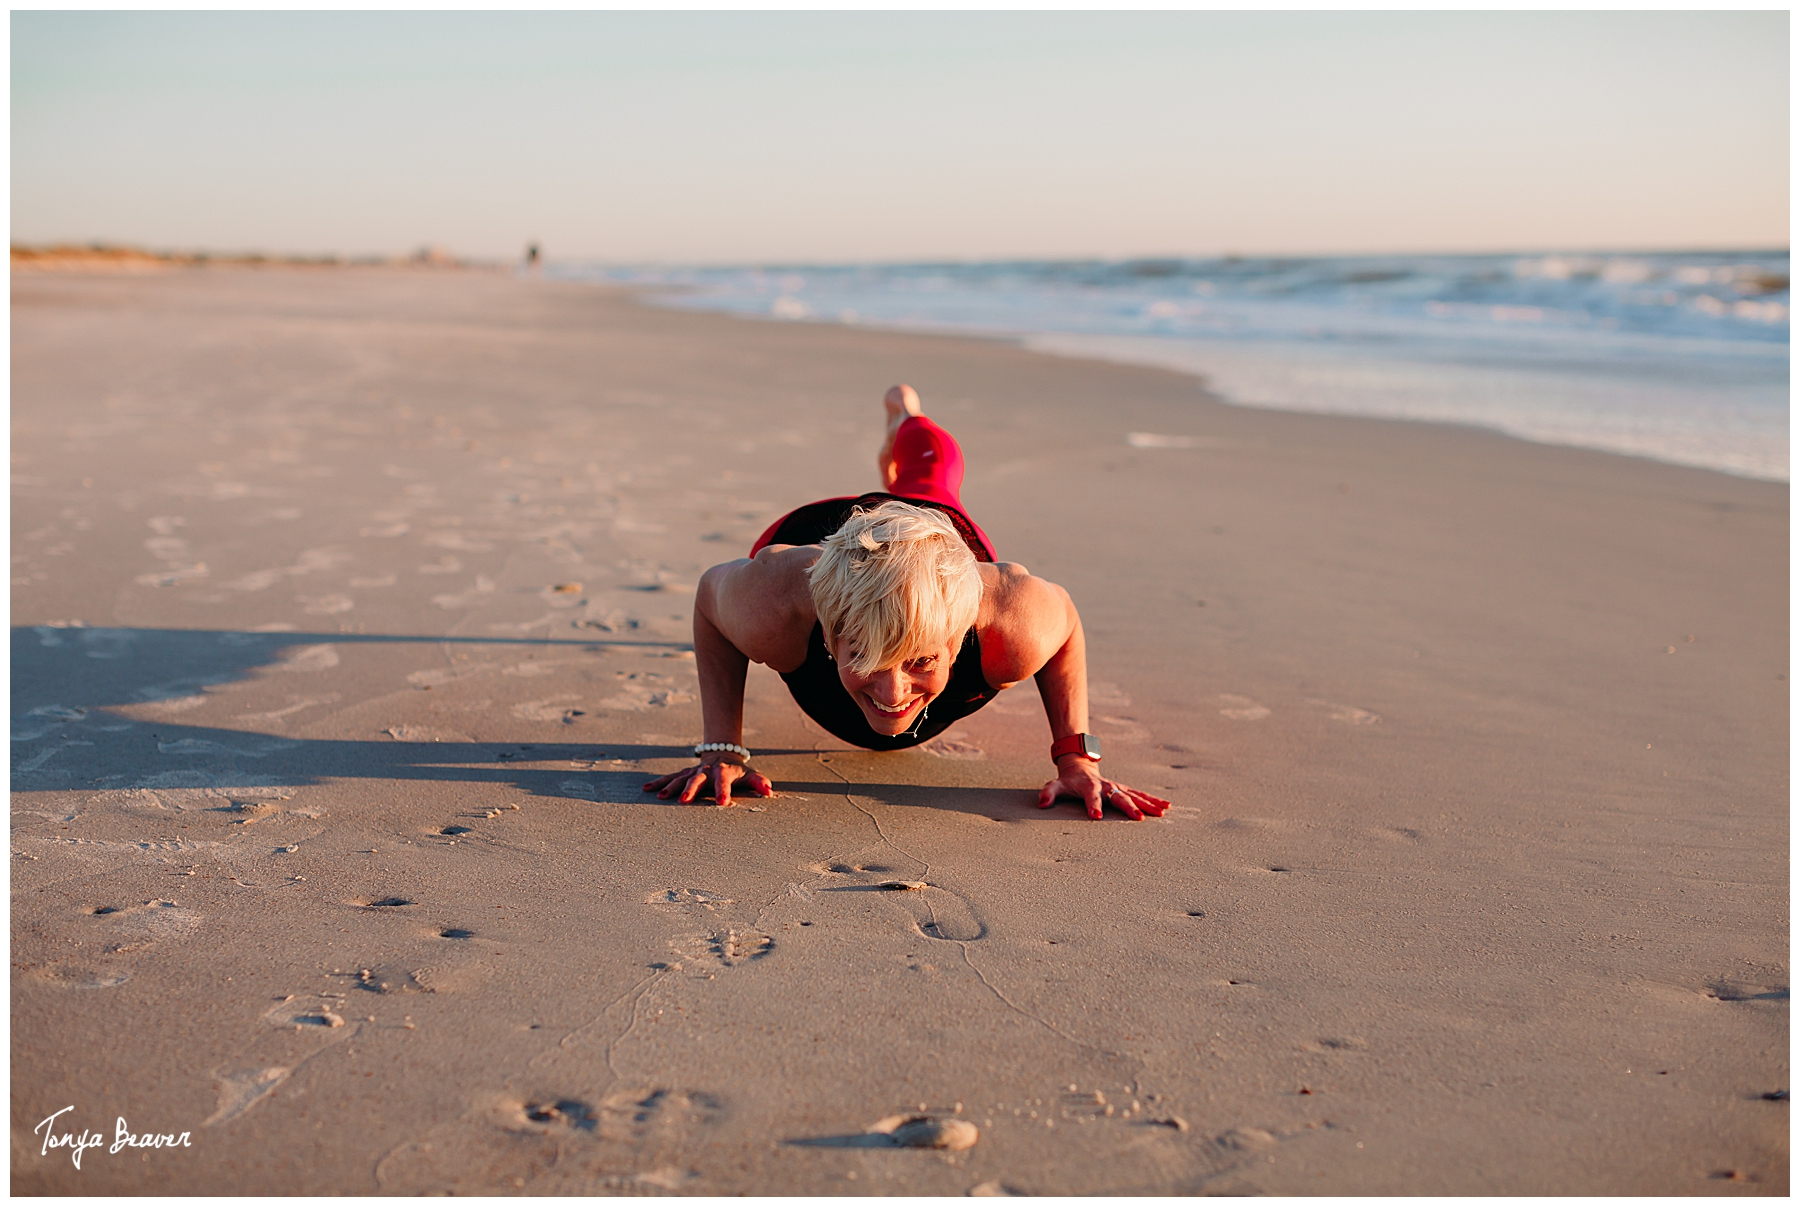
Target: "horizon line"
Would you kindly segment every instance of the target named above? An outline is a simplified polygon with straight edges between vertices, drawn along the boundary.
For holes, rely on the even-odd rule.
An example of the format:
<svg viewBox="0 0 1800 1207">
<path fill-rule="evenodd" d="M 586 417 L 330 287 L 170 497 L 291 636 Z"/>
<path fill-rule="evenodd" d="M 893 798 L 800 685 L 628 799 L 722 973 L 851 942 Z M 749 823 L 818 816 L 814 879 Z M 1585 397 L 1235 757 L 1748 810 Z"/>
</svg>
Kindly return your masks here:
<svg viewBox="0 0 1800 1207">
<path fill-rule="evenodd" d="M 898 257 L 779 257 L 698 259 L 647 257 L 614 259 L 594 253 L 540 258 L 542 266 L 579 265 L 584 267 L 721 269 L 940 266 L 995 264 L 1138 264 L 1204 261 L 1460 257 L 1686 255 L 1790 255 L 1791 245 L 1698 243 L 1650 246 L 1578 244 L 1419 250 L 1239 250 L 1111 254 L 1077 254 L 929 255 Z M 333 263 L 361 266 L 431 260 L 475 266 L 508 266 L 524 258 L 524 249 L 540 241 L 523 240 L 518 257 L 458 253 L 442 243 L 421 242 L 408 251 L 277 251 L 260 248 L 232 249 L 168 246 L 97 239 L 93 240 L 11 241 L 12 256 L 30 258 L 58 253 L 139 256 L 153 259 Z"/>
</svg>

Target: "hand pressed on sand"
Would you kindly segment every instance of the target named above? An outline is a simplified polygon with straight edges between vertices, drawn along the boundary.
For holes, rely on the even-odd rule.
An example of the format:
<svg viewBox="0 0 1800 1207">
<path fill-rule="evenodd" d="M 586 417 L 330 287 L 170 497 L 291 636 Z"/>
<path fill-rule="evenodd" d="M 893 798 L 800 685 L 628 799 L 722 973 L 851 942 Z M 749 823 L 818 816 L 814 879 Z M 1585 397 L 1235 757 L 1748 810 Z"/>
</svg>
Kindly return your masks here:
<svg viewBox="0 0 1800 1207">
<path fill-rule="evenodd" d="M 1050 808 L 1059 797 L 1073 797 L 1083 801 L 1090 819 L 1101 820 L 1103 804 L 1111 804 L 1133 821 L 1142 820 L 1146 815 L 1160 817 L 1170 806 L 1170 802 L 1130 788 L 1121 782 L 1102 779 L 1094 762 L 1070 757 L 1065 765 L 1059 763 L 1059 777 L 1045 784 L 1040 793 L 1038 808 Z"/>
<path fill-rule="evenodd" d="M 702 788 L 710 784 L 718 807 L 732 806 L 731 784 L 741 779 L 750 790 L 762 798 L 773 795 L 772 785 L 766 777 L 748 766 L 727 760 L 719 760 L 711 763 L 704 763 L 659 777 L 643 785 L 643 791 L 655 791 L 662 800 L 679 792 L 678 803 L 692 803 Z"/>
</svg>

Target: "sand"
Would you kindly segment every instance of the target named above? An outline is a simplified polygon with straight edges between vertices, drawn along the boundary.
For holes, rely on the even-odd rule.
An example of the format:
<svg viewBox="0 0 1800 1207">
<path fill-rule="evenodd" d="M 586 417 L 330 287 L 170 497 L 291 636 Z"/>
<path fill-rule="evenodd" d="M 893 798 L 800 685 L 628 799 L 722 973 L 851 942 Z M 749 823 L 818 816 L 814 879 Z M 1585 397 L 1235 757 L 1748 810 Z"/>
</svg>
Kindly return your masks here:
<svg viewBox="0 0 1800 1207">
<path fill-rule="evenodd" d="M 12 1189 L 21 1193 L 1787 1193 L 1788 1078 L 1787 487 L 1444 427 L 1232 409 L 1191 377 L 1041 356 L 996 343 L 660 312 L 623 293 L 482 272 L 206 269 L 13 277 Z M 968 453 L 965 501 L 1005 555 L 1071 590 L 1087 627 L 1096 721 L 1113 775 L 1176 801 L 1159 822 L 1035 810 L 1049 732 L 1028 684 L 918 752 L 850 751 L 806 722 L 773 674 L 753 667 L 746 739 L 781 795 L 728 810 L 660 803 L 638 791 L 699 736 L 689 629 L 692 583 L 793 504 L 872 488 L 882 390 L 907 380 Z M 974 1124 L 972 1148 L 900 1146 L 916 1115 Z M 104 1134 L 79 1164 L 32 1129 L 66 1106 L 49 1131 Z M 111 1149 L 119 1120 L 177 1146 Z"/>
</svg>

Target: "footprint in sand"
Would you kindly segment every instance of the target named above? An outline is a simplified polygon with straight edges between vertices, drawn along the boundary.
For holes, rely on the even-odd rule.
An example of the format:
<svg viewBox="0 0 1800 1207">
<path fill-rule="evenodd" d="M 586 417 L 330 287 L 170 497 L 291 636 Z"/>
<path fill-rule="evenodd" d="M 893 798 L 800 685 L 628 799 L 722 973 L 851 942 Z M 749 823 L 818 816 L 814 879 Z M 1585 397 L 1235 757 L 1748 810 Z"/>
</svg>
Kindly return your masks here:
<svg viewBox="0 0 1800 1207">
<path fill-rule="evenodd" d="M 511 712 L 514 717 L 527 721 L 572 724 L 587 714 L 582 710 L 570 706 L 581 698 L 577 695 L 566 693 L 538 700 L 529 701 L 513 706 Z"/>
<path fill-rule="evenodd" d="M 88 913 L 101 933 L 106 954 L 122 954 L 146 949 L 161 941 L 183 938 L 197 930 L 204 918 L 200 913 L 179 906 L 173 901 L 158 900 L 127 905 L 105 905 L 89 908 Z"/>
<path fill-rule="evenodd" d="M 275 1001 L 262 1015 L 261 1035 L 238 1052 L 233 1064 L 214 1071 L 219 1093 L 218 1108 L 204 1125 L 218 1125 L 236 1118 L 269 1097 L 283 1082 L 317 1056 L 362 1034 L 362 1022 L 372 1020 L 366 1007 L 352 1011 L 345 992 L 322 991 L 288 995 Z"/>
<path fill-rule="evenodd" d="M 286 998 L 264 1013 L 263 1018 L 270 1026 L 284 1029 L 333 1031 L 342 1029 L 347 1022 L 340 1012 L 343 1006 L 342 998 L 307 995 L 297 995 Z"/>
<path fill-rule="evenodd" d="M 26 973 L 30 979 L 62 988 L 73 989 L 103 989 L 116 987 L 130 980 L 131 973 L 116 969 L 101 969 L 75 964 L 54 964 Z"/>
<path fill-rule="evenodd" d="M 978 917 L 970 903 L 959 894 L 937 885 L 927 884 L 922 890 L 893 895 L 901 899 L 897 902 L 912 915 L 919 933 L 930 939 L 961 942 L 971 942 L 983 939 L 987 933 L 987 927 Z"/>
<path fill-rule="evenodd" d="M 570 1098 L 560 1098 L 550 1101 L 528 1102 L 520 1108 L 525 1122 L 538 1125 L 548 1132 L 563 1128 L 590 1132 L 598 1130 L 599 1116 L 594 1107 L 578 1099 Z"/>
<path fill-rule="evenodd" d="M 1225 706 L 1219 710 L 1219 714 L 1235 721 L 1258 721 L 1270 716 L 1270 709 L 1245 696 L 1229 694 L 1220 694 L 1218 698 Z"/>
<path fill-rule="evenodd" d="M 439 992 L 442 977 L 432 968 L 414 968 L 404 965 L 386 964 L 358 969 L 357 987 L 366 992 L 385 995 L 396 994 L 422 994 Z"/>
<path fill-rule="evenodd" d="M 970 902 L 960 894 L 929 881 L 897 880 L 891 874 L 897 869 L 885 864 L 852 864 L 839 862 L 815 868 L 822 875 L 847 881 L 823 886 L 824 892 L 867 892 L 879 894 L 911 916 L 915 930 L 923 937 L 944 941 L 973 942 L 986 937 L 987 929 Z"/>
<path fill-rule="evenodd" d="M 685 965 L 714 963 L 729 968 L 764 958 L 771 953 L 775 945 L 772 936 L 752 928 L 742 929 L 726 928 L 715 932 L 677 936 L 669 940 L 669 948 L 678 962 Z"/>
<path fill-rule="evenodd" d="M 1241 1127 L 1232 1129 L 1215 1138 L 1214 1143 L 1223 1148 L 1239 1151 L 1266 1152 L 1274 1147 L 1278 1141 L 1274 1134 L 1264 1129 L 1253 1127 Z"/>
<path fill-rule="evenodd" d="M 82 708 L 52 704 L 31 709 L 25 718 L 15 718 L 15 723 L 11 736 L 12 742 L 19 743 L 34 741 L 61 728 L 65 724 L 86 720 L 86 710 Z"/>
<path fill-rule="evenodd" d="M 645 622 L 616 609 L 611 609 L 575 622 L 575 626 L 594 629 L 606 633 L 623 633 L 635 631 L 643 627 Z"/>
<path fill-rule="evenodd" d="M 1351 725 L 1368 725 L 1380 723 L 1381 716 L 1357 707 L 1329 702 L 1321 699 L 1310 698 L 1305 701 L 1308 705 L 1329 710 L 1329 719 Z"/>
<path fill-rule="evenodd" d="M 645 897 L 644 903 L 664 913 L 688 913 L 695 910 L 716 914 L 735 904 L 734 900 L 720 894 L 704 890 L 683 888 L 662 890 Z"/>
<path fill-rule="evenodd" d="M 411 964 L 372 964 L 367 968 L 356 969 L 356 987 L 367 993 L 394 995 L 398 993 L 456 993 L 482 980 L 478 968 L 420 968 Z M 473 934 L 470 930 L 439 930 L 438 937 L 459 937 L 472 940 Z"/>
<path fill-rule="evenodd" d="M 290 1068 L 275 1066 L 257 1069 L 240 1070 L 216 1076 L 218 1095 L 218 1106 L 213 1114 L 202 1122 L 201 1126 L 215 1126 L 237 1118 L 268 1097 L 287 1079 L 291 1072 Z"/>
<path fill-rule="evenodd" d="M 1302 1159 L 1308 1150 L 1307 1139 L 1326 1137 L 1337 1126 L 1330 1122 L 1314 1121 L 1303 1126 L 1286 1129 L 1248 1125 L 1235 1127 L 1213 1136 L 1210 1144 L 1203 1147 L 1199 1155 L 1210 1164 L 1223 1167 L 1177 1188 L 1178 1194 L 1211 1196 L 1264 1194 L 1270 1192 L 1243 1179 L 1267 1170 L 1277 1161 L 1277 1150 L 1299 1145 Z M 1295 1159 L 1282 1156 L 1283 1163 Z"/>
<path fill-rule="evenodd" d="M 580 1194 L 692 1191 L 702 1176 L 687 1163 L 693 1154 L 706 1151 L 726 1113 L 724 1099 L 711 1093 L 662 1087 L 642 1087 L 595 1095 L 567 1088 L 527 1095 L 497 1095 L 423 1138 L 400 1145 L 376 1164 L 377 1185 L 383 1194 L 481 1193 Z"/>
<path fill-rule="evenodd" d="M 320 807 L 280 806 L 274 803 L 291 800 L 296 793 L 293 788 L 271 786 L 262 781 L 274 778 L 234 774 L 223 776 L 202 770 L 171 770 L 137 778 L 133 786 L 102 790 L 89 798 L 89 805 L 118 810 L 126 813 L 148 816 L 193 810 L 222 811 L 249 817 L 273 816 L 264 808 L 314 820 L 326 814 Z"/>
<path fill-rule="evenodd" d="M 672 937 L 667 941 L 677 964 L 715 964 L 729 968 L 766 957 L 775 946 L 772 936 L 752 927 L 713 926 L 704 932 L 690 932 Z M 645 897 L 645 904 L 658 912 L 695 919 L 723 919 L 735 904 L 732 899 L 711 891 L 684 888 L 662 890 Z"/>
<path fill-rule="evenodd" d="M 600 707 L 620 711 L 641 711 L 664 708 L 691 702 L 697 697 L 683 688 L 688 685 L 686 679 L 679 683 L 671 677 L 657 672 L 635 672 L 616 672 L 618 693 L 599 702 Z"/>
</svg>

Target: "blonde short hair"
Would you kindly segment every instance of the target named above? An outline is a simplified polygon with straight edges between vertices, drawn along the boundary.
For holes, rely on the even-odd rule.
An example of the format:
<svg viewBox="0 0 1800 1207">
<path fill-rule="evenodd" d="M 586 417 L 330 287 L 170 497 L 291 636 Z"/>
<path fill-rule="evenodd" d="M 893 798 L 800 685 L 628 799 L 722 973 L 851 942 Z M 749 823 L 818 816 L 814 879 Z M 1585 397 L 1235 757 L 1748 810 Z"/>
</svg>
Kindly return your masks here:
<svg viewBox="0 0 1800 1207">
<path fill-rule="evenodd" d="M 856 509 L 840 528 L 822 541 L 823 552 L 809 572 L 810 589 L 829 645 L 850 637 L 856 652 L 849 665 L 856 674 L 868 674 L 959 643 L 978 615 L 982 585 L 975 557 L 951 521 L 942 512 L 889 499 L 870 510 Z"/>
</svg>

